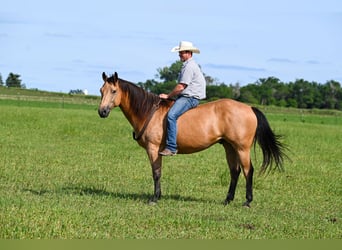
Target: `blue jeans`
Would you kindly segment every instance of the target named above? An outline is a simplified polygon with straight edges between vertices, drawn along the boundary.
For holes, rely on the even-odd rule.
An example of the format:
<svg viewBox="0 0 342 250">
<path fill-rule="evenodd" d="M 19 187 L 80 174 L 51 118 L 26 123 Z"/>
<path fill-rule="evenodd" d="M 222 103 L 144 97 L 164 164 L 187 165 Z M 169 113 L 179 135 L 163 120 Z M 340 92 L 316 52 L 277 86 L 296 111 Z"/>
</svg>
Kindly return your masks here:
<svg viewBox="0 0 342 250">
<path fill-rule="evenodd" d="M 177 119 L 184 113 L 188 110 L 194 108 L 199 105 L 199 100 L 195 98 L 191 97 L 186 97 L 180 96 L 182 97 L 177 98 L 175 102 L 168 112 L 167 117 L 167 131 L 166 144 L 166 148 L 167 148 L 173 152 L 176 152 L 177 148 L 177 141 L 176 143 L 177 135 Z"/>
</svg>

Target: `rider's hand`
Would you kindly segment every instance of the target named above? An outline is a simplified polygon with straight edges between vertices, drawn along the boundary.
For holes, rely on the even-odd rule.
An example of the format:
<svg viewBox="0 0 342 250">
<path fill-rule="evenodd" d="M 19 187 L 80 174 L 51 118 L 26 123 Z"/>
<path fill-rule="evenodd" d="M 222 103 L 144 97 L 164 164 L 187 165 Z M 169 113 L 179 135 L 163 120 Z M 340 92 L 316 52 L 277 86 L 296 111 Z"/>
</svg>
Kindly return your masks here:
<svg viewBox="0 0 342 250">
<path fill-rule="evenodd" d="M 158 96 L 162 99 L 167 99 L 170 97 L 166 94 L 163 94 L 163 93 Z"/>
</svg>

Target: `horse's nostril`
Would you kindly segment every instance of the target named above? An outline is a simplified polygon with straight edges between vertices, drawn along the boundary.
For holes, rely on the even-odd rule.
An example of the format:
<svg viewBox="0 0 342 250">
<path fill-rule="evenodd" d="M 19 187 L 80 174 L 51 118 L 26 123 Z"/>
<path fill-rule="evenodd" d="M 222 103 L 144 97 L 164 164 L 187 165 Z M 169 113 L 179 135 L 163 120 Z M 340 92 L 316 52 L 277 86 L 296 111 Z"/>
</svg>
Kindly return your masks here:
<svg viewBox="0 0 342 250">
<path fill-rule="evenodd" d="M 99 108 L 98 111 L 99 116 L 102 118 L 106 118 L 109 114 L 109 108 Z"/>
</svg>

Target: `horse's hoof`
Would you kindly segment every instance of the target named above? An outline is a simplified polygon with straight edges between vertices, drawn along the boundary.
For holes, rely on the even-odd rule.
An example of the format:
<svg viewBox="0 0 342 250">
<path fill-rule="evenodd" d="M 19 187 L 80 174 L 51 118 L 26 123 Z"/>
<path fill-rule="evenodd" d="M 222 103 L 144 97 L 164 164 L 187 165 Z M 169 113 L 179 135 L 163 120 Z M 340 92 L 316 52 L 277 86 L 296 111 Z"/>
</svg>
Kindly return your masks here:
<svg viewBox="0 0 342 250">
<path fill-rule="evenodd" d="M 248 208 L 252 208 L 250 206 L 250 202 L 248 202 L 246 201 L 243 205 L 243 207 Z"/>
<path fill-rule="evenodd" d="M 148 203 L 148 205 L 153 206 L 157 205 L 157 201 L 153 200 L 149 200 Z"/>
<path fill-rule="evenodd" d="M 225 200 L 223 203 L 224 206 L 230 205 L 228 204 L 232 201 L 230 200 Z"/>
</svg>

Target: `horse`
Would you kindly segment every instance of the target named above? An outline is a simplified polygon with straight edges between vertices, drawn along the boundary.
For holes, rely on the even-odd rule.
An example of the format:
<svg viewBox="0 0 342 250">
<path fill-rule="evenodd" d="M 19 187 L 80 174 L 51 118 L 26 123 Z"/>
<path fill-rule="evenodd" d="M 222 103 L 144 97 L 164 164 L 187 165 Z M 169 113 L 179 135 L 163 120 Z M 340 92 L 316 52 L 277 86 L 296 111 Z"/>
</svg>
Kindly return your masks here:
<svg viewBox="0 0 342 250">
<path fill-rule="evenodd" d="M 177 154 L 190 154 L 204 150 L 217 143 L 222 144 L 225 151 L 227 163 L 230 171 L 230 183 L 224 205 L 229 204 L 234 198 L 239 175 L 242 169 L 246 182 L 246 201 L 242 204 L 248 208 L 253 199 L 253 175 L 254 169 L 251 159 L 251 148 L 258 142 L 262 152 L 263 158 L 260 172 L 264 173 L 267 169 L 271 170 L 273 165 L 282 171 L 283 167 L 285 146 L 280 140 L 281 135 L 276 135 L 272 130 L 264 114 L 258 108 L 230 99 L 221 99 L 201 104 L 180 116 L 177 122 L 178 129 L 177 138 L 178 150 Z M 162 156 L 158 153 L 165 146 L 166 136 L 166 115 L 173 102 L 172 100 L 164 100 L 157 95 L 147 91 L 133 83 L 119 78 L 117 71 L 109 77 L 103 72 L 102 77 L 104 83 L 100 89 L 101 97 L 98 113 L 101 118 L 106 118 L 114 107 L 119 107 L 134 130 L 133 135 L 138 144 L 145 149 L 151 165 L 154 184 L 154 193 L 150 200 L 151 204 L 156 204 L 161 197 Z"/>
</svg>

